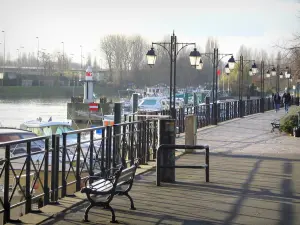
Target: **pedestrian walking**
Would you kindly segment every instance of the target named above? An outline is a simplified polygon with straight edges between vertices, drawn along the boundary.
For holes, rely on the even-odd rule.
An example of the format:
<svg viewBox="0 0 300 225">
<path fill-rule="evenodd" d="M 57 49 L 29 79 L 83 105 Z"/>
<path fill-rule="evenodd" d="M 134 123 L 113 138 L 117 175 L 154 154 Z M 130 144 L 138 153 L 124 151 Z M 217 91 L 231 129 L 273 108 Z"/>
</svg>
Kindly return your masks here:
<svg viewBox="0 0 300 225">
<path fill-rule="evenodd" d="M 284 108 L 286 113 L 288 113 L 289 108 L 291 101 L 291 96 L 289 92 L 285 93 L 284 93 L 283 97 L 281 98 L 283 98 Z"/>
<path fill-rule="evenodd" d="M 277 91 L 274 95 L 273 100 L 274 104 L 275 112 L 278 112 L 280 107 L 281 99 L 281 98 L 278 92 Z"/>
</svg>

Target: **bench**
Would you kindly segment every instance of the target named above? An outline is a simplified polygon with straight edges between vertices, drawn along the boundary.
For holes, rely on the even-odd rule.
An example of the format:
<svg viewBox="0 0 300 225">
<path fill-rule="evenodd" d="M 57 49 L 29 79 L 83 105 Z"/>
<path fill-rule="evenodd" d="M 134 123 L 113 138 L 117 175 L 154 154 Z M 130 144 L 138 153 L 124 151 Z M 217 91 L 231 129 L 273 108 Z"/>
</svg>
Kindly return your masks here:
<svg viewBox="0 0 300 225">
<path fill-rule="evenodd" d="M 123 170 L 123 167 L 118 168 L 113 168 L 107 172 L 115 171 L 113 176 L 106 175 L 106 177 L 92 176 L 88 177 L 85 183 L 85 187 L 81 189 L 81 193 L 85 193 L 90 203 L 90 205 L 86 208 L 84 216 L 84 221 L 88 223 L 88 214 L 91 208 L 95 206 L 99 206 L 104 208 L 110 210 L 112 214 L 112 218 L 111 223 L 117 223 L 115 216 L 114 209 L 109 205 L 115 195 L 126 196 L 130 201 L 131 206 L 130 209 L 135 210 L 134 204 L 133 200 L 129 194 L 130 189 L 131 190 L 138 164 L 136 163 L 130 167 Z M 87 182 L 90 181 L 90 184 Z"/>
<path fill-rule="evenodd" d="M 276 128 L 277 129 L 280 131 L 280 122 L 277 120 L 273 120 L 275 121 L 271 122 L 272 128 L 271 132 L 274 132 Z"/>
</svg>

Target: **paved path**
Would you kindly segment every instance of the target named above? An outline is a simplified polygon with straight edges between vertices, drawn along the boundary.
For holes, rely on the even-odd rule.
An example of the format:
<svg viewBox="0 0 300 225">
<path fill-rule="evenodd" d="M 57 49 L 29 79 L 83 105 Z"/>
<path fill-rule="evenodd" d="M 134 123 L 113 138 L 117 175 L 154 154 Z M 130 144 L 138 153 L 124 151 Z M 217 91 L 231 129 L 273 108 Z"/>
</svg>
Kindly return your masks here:
<svg viewBox="0 0 300 225">
<path fill-rule="evenodd" d="M 116 196 L 111 205 L 116 209 L 116 217 L 120 224 L 138 224 L 143 225 L 152 224 L 211 225 L 215 224 L 234 225 L 279 225 L 300 225 L 300 139 L 277 133 L 270 133 L 271 128 L 270 121 L 281 116 L 282 113 L 267 112 L 220 124 L 216 127 L 205 128 L 198 131 L 198 144 L 209 143 L 211 151 L 210 183 L 205 183 L 203 170 L 176 169 L 176 184 L 163 183 L 161 187 L 155 187 L 155 170 L 138 176 L 132 191 L 132 196 L 138 209 L 134 211 L 129 210 L 129 203 L 125 197 Z M 59 224 L 82 224 L 81 220 L 87 202 L 69 210 L 60 216 L 42 224 Z M 95 208 L 90 211 L 90 224 L 108 224 L 110 219 L 110 213 L 99 208 Z M 182 155 L 178 160 L 178 164 L 190 164 L 194 165 L 204 162 L 204 155 L 200 153 Z M 182 143 L 184 137 L 178 139 L 178 143 Z"/>
</svg>

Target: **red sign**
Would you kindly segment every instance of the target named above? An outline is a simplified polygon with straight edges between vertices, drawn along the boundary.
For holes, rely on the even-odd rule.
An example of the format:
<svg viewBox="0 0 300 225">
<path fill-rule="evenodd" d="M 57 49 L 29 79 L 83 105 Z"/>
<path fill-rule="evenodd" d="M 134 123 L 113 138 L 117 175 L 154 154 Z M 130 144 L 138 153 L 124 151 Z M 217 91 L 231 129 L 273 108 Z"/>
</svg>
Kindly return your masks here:
<svg viewBox="0 0 300 225">
<path fill-rule="evenodd" d="M 86 72 L 86 76 L 92 76 L 92 72 Z"/>
<path fill-rule="evenodd" d="M 98 107 L 98 103 L 89 103 L 89 110 L 92 111 L 98 111 L 99 105 Z"/>
<path fill-rule="evenodd" d="M 217 70 L 217 75 L 220 75 L 221 73 L 221 71 L 219 70 Z"/>
</svg>

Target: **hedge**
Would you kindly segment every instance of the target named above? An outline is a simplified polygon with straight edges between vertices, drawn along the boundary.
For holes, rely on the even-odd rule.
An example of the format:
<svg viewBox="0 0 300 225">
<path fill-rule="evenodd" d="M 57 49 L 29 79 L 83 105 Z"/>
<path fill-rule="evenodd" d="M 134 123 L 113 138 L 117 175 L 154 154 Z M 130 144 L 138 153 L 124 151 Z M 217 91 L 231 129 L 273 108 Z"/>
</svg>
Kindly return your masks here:
<svg viewBox="0 0 300 225">
<path fill-rule="evenodd" d="M 289 112 L 283 116 L 280 120 L 280 127 L 281 131 L 283 131 L 287 133 L 292 134 L 293 132 L 293 128 L 298 126 L 298 112 L 300 112 L 300 106 L 292 106 L 289 108 Z"/>
</svg>

